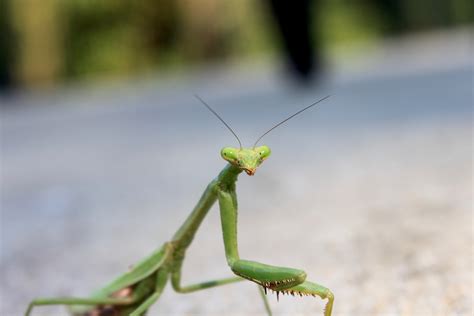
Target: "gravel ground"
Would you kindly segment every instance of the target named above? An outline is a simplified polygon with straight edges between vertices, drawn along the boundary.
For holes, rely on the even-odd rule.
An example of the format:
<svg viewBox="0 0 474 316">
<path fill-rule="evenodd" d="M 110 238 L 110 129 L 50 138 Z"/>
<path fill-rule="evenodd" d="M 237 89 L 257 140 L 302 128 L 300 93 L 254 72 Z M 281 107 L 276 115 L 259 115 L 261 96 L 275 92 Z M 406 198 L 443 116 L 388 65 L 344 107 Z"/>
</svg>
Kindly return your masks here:
<svg viewBox="0 0 474 316">
<path fill-rule="evenodd" d="M 21 315 L 30 299 L 39 296 L 84 296 L 105 283 L 171 237 L 191 209 L 208 182 L 225 165 L 219 156 L 220 147 L 236 144 L 231 134 L 191 96 L 197 91 L 225 117 L 247 145 L 279 119 L 326 94 L 333 94 L 327 102 L 268 135 L 264 141 L 274 152 L 253 177 L 242 175 L 239 181 L 239 246 L 242 258 L 305 269 L 309 279 L 331 288 L 336 296 L 334 315 L 472 315 L 472 80 L 472 62 L 468 36 L 461 32 L 388 43 L 357 61 L 356 66 L 335 68 L 320 85 L 301 89 L 284 84 L 265 66 L 239 69 L 231 68 L 198 71 L 183 79 L 152 79 L 103 87 L 73 87 L 51 92 L 19 95 L 1 99 L 6 105 L 2 109 L 1 315 Z M 168 288 L 148 315 L 264 315 L 263 307 L 254 284 L 239 283 L 192 294 L 178 295 Z M 226 265 L 217 209 L 213 209 L 203 224 L 187 256 L 184 268 L 184 281 L 197 282 L 231 275 Z M 269 299 L 275 315 L 321 315 L 324 302 L 318 299 L 282 297 L 278 304 L 274 295 Z M 64 307 L 38 308 L 33 315 L 65 315 Z"/>
</svg>

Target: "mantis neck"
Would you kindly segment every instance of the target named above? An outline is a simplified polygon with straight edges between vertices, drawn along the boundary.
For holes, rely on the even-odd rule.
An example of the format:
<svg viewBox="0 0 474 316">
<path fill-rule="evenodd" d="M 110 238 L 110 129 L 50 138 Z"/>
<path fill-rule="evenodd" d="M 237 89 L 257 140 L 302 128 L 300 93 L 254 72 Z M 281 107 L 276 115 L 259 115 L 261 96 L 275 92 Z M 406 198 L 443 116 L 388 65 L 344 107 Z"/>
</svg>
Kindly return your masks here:
<svg viewBox="0 0 474 316">
<path fill-rule="evenodd" d="M 179 249 L 185 250 L 191 243 L 194 238 L 196 232 L 210 209 L 217 199 L 217 191 L 220 190 L 235 192 L 235 184 L 239 174 L 243 171 L 238 168 L 230 164 L 229 164 L 219 173 L 218 177 L 211 181 L 202 195 L 196 206 L 186 220 L 178 230 L 173 237 L 172 240 Z"/>
</svg>

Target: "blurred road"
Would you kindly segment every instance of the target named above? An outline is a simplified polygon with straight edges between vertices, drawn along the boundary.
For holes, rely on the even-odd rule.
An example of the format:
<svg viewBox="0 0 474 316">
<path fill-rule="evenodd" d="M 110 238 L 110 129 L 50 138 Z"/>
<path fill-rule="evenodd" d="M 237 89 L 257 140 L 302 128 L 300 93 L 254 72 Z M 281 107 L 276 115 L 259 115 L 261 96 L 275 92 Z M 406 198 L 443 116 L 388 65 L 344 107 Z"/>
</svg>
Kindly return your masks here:
<svg viewBox="0 0 474 316">
<path fill-rule="evenodd" d="M 242 258 L 307 270 L 308 278 L 332 289 L 336 296 L 334 315 L 472 315 L 472 183 L 472 53 L 468 34 L 462 32 L 390 42 L 329 72 L 324 83 L 304 89 L 289 85 L 266 65 L 196 71 L 185 78 L 155 78 L 97 88 L 89 86 L 3 97 L 1 128 L 2 137 L 1 258 L 1 315 L 21 315 L 30 299 L 39 296 L 86 296 L 171 237 L 195 204 L 205 186 L 225 164 L 219 156 L 220 147 L 237 144 L 231 134 L 191 96 L 197 92 L 227 120 L 247 146 L 275 122 L 328 93 L 333 96 L 322 105 L 289 122 L 265 137 L 262 143 L 271 146 L 273 153 L 252 178 L 242 174 L 238 184 L 239 202 L 239 245 Z M 158 303 L 150 310 L 150 315 L 262 315 L 264 311 L 255 285 L 243 283 L 181 296 L 168 288 Z M 185 260 L 183 280 L 191 283 L 230 275 L 225 259 L 218 214 L 215 208 L 205 221 Z M 275 315 L 322 315 L 323 300 L 311 299 L 269 297 Z M 38 308 L 34 315 L 64 315 L 64 307 Z"/>
</svg>

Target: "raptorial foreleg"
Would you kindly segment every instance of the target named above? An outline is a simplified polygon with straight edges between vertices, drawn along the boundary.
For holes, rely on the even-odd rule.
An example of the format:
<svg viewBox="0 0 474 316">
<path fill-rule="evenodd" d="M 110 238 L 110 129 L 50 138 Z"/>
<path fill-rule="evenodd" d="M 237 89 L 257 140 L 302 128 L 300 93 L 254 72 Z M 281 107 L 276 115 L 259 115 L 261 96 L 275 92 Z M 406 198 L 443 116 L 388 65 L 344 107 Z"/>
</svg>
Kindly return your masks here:
<svg viewBox="0 0 474 316">
<path fill-rule="evenodd" d="M 324 299 L 328 299 L 325 311 L 325 316 L 331 316 L 334 297 L 330 291 L 326 288 L 311 282 L 305 282 L 306 274 L 303 270 L 284 267 L 273 266 L 253 261 L 241 260 L 238 254 L 237 239 L 237 210 L 234 196 L 236 192 L 227 192 L 220 189 L 218 196 L 221 215 L 221 219 L 226 255 L 228 263 L 232 271 L 237 275 L 254 282 L 262 286 L 264 291 L 271 290 L 276 292 L 278 298 L 278 294 L 308 295 L 319 296 Z"/>
<path fill-rule="evenodd" d="M 333 293 L 327 288 L 323 286 L 309 281 L 306 281 L 301 284 L 284 290 L 279 290 L 283 294 L 289 294 L 295 296 L 295 295 L 304 296 L 314 296 L 312 297 L 318 296 L 322 299 L 326 299 L 328 300 L 325 307 L 324 316 L 330 316 L 332 312 L 334 297 Z"/>
</svg>

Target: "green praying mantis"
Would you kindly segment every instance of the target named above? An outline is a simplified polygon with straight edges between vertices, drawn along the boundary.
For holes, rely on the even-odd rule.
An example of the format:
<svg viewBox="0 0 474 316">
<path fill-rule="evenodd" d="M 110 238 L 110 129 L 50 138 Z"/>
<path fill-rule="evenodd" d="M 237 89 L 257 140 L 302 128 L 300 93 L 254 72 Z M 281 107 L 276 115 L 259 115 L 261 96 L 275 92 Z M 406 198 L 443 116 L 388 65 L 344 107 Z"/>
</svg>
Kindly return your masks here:
<svg viewBox="0 0 474 316">
<path fill-rule="evenodd" d="M 306 281 L 306 273 L 298 269 L 273 266 L 253 261 L 240 259 L 237 244 L 237 206 L 236 183 L 238 177 L 243 171 L 249 175 L 254 175 L 257 168 L 271 155 L 269 146 L 256 146 L 265 135 L 285 122 L 329 97 L 327 96 L 302 109 L 274 126 L 257 139 L 252 148 L 243 148 L 240 140 L 227 123 L 206 103 L 196 94 L 197 99 L 201 102 L 229 129 L 239 142 L 240 148 L 225 147 L 221 151 L 221 155 L 228 163 L 215 179 L 210 182 L 192 212 L 171 239 L 150 255 L 137 263 L 133 268 L 87 298 L 65 297 L 35 299 L 29 305 L 24 316 L 29 316 L 35 306 L 46 305 L 67 305 L 72 316 L 135 316 L 144 315 L 147 311 L 159 298 L 169 280 L 174 290 L 179 293 L 188 293 L 245 280 L 255 282 L 258 286 L 267 314 L 272 315 L 266 296 L 268 290 L 275 292 L 278 298 L 279 293 L 304 296 L 318 296 L 322 299 L 327 299 L 324 315 L 330 316 L 332 312 L 334 297 L 329 289 L 313 282 Z M 228 278 L 204 282 L 191 285 L 181 285 L 181 271 L 187 248 L 190 246 L 200 225 L 210 209 L 217 200 L 219 204 L 226 258 L 229 267 L 236 276 Z"/>
</svg>

